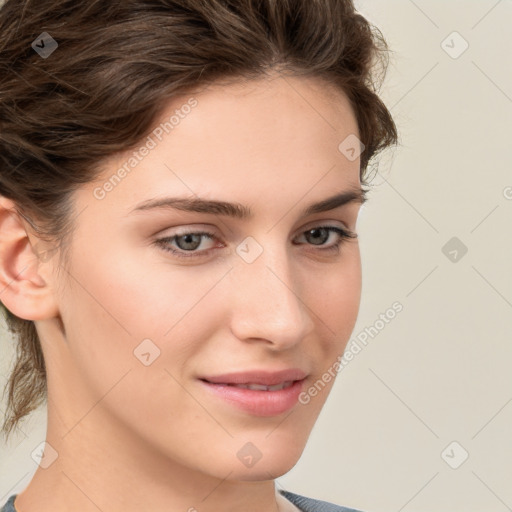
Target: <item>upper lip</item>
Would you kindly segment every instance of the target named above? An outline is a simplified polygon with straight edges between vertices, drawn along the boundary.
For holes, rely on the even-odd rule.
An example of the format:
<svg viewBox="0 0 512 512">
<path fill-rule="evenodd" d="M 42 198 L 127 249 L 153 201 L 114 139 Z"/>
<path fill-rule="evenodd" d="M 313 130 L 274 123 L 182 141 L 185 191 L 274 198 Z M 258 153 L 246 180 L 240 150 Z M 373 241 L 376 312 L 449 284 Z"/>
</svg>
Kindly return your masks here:
<svg viewBox="0 0 512 512">
<path fill-rule="evenodd" d="M 292 368 L 274 372 L 261 370 L 254 370 L 211 376 L 205 377 L 201 377 L 201 380 L 205 380 L 212 383 L 223 384 L 257 384 L 269 386 L 276 385 L 285 382 L 303 380 L 307 375 L 305 372 L 297 368 Z"/>
</svg>

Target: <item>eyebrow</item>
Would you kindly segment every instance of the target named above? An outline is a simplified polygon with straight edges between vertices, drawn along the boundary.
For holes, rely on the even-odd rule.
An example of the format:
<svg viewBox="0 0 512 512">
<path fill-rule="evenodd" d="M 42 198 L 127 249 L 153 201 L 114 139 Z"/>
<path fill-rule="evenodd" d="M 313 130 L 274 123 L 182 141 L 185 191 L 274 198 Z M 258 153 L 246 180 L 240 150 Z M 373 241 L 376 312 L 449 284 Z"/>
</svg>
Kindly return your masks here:
<svg viewBox="0 0 512 512">
<path fill-rule="evenodd" d="M 140 204 L 130 211 L 130 214 L 138 212 L 159 209 L 175 209 L 183 211 L 211 214 L 232 217 L 238 219 L 247 219 L 252 218 L 253 214 L 250 208 L 240 203 L 215 200 L 209 200 L 201 198 L 167 197 L 163 198 L 147 200 Z M 361 188 L 355 188 L 346 190 L 315 203 L 308 205 L 301 211 L 301 215 L 305 216 L 328 211 L 335 209 L 350 203 L 357 203 L 362 204 L 367 201 L 366 193 L 367 191 Z"/>
</svg>

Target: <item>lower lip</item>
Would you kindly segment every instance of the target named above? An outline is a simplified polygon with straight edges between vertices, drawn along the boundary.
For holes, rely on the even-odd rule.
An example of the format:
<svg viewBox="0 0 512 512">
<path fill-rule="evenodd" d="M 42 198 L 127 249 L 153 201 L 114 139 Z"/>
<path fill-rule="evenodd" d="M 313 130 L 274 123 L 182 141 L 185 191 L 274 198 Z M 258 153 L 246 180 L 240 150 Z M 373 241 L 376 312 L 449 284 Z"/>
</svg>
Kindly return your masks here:
<svg viewBox="0 0 512 512">
<path fill-rule="evenodd" d="M 225 384 L 216 384 L 200 380 L 206 389 L 246 412 L 258 416 L 275 416 L 284 413 L 293 407 L 297 402 L 302 389 L 304 380 L 294 382 L 290 387 L 280 390 L 274 391 L 254 390 L 236 387 Z"/>
</svg>

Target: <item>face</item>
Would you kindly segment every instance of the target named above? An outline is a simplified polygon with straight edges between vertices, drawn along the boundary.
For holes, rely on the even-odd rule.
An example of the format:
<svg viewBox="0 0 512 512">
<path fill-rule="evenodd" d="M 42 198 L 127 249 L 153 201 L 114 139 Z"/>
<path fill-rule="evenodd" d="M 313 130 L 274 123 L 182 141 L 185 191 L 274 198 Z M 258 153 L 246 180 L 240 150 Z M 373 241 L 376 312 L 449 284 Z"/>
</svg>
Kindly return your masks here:
<svg viewBox="0 0 512 512">
<path fill-rule="evenodd" d="M 297 462 L 335 379 L 337 363 L 352 332 L 359 308 L 361 285 L 360 255 L 357 238 L 346 238 L 343 233 L 355 232 L 360 205 L 355 192 L 360 189 L 359 159 L 347 159 L 338 147 L 347 137 L 358 135 L 356 119 L 345 95 L 309 78 L 278 78 L 211 86 L 198 93 L 172 99 L 153 132 L 134 150 L 104 162 L 99 179 L 80 188 L 74 195 L 76 222 L 67 272 L 60 272 L 55 292 L 62 324 L 62 343 L 42 342 L 48 366 L 48 392 L 71 439 L 82 431 L 124 440 L 123 449 L 151 452 L 189 469 L 224 479 L 259 480 L 284 474 Z M 351 200 L 312 210 L 310 206 L 342 193 Z M 233 384 L 284 384 L 285 389 L 248 389 Z M 240 204 L 238 208 L 210 203 L 193 204 L 192 200 Z M 189 201 L 170 204 L 169 198 Z"/>
</svg>

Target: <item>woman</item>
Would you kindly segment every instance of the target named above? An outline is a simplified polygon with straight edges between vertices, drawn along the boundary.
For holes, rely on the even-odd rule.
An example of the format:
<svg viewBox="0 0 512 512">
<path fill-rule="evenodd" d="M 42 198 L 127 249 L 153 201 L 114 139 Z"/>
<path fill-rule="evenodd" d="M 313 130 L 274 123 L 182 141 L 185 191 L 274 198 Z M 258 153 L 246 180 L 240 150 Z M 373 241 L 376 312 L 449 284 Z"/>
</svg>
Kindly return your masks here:
<svg viewBox="0 0 512 512">
<path fill-rule="evenodd" d="M 295 466 L 334 382 L 340 358 L 354 326 L 360 303 L 361 269 L 355 222 L 366 191 L 368 162 L 380 150 L 398 141 L 393 119 L 377 95 L 371 71 L 375 63 L 385 63 L 386 44 L 379 31 L 355 11 L 351 0 L 106 0 L 89 2 L 8 0 L 0 11 L 2 77 L 0 81 L 0 295 L 9 328 L 17 338 L 17 359 L 8 383 L 8 407 L 2 430 L 7 437 L 23 417 L 45 400 L 49 411 L 46 442 L 35 455 L 40 464 L 27 488 L 7 501 L 2 512 L 121 511 L 345 511 L 352 510 L 275 488 L 275 479 Z"/>
</svg>

